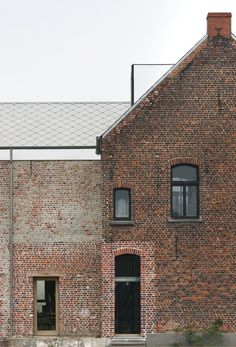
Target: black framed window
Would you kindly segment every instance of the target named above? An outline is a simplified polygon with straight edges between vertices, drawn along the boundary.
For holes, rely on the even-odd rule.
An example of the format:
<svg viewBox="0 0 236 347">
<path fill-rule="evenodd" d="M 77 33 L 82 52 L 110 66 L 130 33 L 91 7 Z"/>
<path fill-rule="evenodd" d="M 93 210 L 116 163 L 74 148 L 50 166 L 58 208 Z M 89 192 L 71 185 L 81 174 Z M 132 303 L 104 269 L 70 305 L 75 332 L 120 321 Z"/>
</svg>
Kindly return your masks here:
<svg viewBox="0 0 236 347">
<path fill-rule="evenodd" d="M 130 189 L 118 188 L 120 189 L 114 189 L 114 219 L 117 220 L 130 220 L 131 218 L 131 210 L 130 193 Z"/>
<path fill-rule="evenodd" d="M 171 179 L 171 198 L 172 202 L 171 207 L 171 214 L 172 218 L 182 218 L 184 219 L 199 218 L 199 180 L 198 167 L 194 165 L 184 164 L 172 166 Z"/>
</svg>

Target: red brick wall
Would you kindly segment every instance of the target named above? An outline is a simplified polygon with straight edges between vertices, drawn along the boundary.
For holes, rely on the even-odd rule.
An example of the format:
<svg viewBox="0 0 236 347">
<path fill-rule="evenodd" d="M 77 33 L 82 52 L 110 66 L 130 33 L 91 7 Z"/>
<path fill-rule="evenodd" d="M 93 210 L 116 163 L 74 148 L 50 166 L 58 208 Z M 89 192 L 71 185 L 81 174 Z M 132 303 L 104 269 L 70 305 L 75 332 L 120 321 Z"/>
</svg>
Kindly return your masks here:
<svg viewBox="0 0 236 347">
<path fill-rule="evenodd" d="M 60 335 L 100 336 L 114 335 L 114 256 L 123 252 L 139 254 L 141 258 L 141 333 L 172 330 L 178 326 L 185 327 L 190 325 L 200 328 L 219 318 L 223 319 L 225 331 L 235 331 L 236 294 L 235 287 L 236 268 L 235 231 L 235 162 L 236 146 L 235 142 L 236 88 L 236 43 L 230 40 L 217 37 L 205 41 L 158 86 L 112 131 L 102 141 L 102 162 L 69 162 L 64 161 L 46 162 L 14 162 L 14 313 L 14 335 L 33 335 L 33 278 L 37 276 L 54 276 L 59 278 Z M 202 221 L 191 223 L 170 222 L 170 174 L 172 164 L 185 162 L 199 165 L 200 179 L 200 214 Z M 7 162 L 1 162 L 0 188 L 1 192 L 0 209 L 1 215 L 0 242 L 0 337 L 7 336 L 9 332 L 9 275 L 8 230 L 9 178 Z M 133 226 L 111 226 L 113 215 L 112 189 L 121 186 L 132 188 L 132 210 Z M 102 202 L 100 196 L 102 183 Z"/>
<path fill-rule="evenodd" d="M 26 162 L 14 162 L 13 166 L 14 178 L 14 243 L 13 251 L 14 263 L 13 269 L 14 289 L 14 307 L 13 316 L 15 336 L 29 336 L 33 334 L 33 278 L 40 276 L 50 276 L 59 278 L 59 335 L 97 336 L 101 335 L 101 318 L 100 300 L 101 282 L 100 269 L 101 265 L 100 256 L 101 228 L 101 166 L 99 161 L 48 161 Z M 6 248 L 8 237 L 8 218 L 7 211 L 9 200 L 8 192 L 9 178 L 7 168 L 8 162 L 1 162 L 4 174 L 1 178 L 1 187 L 4 197 L 1 201 L 1 210 L 2 214 L 1 223 L 4 227 L 4 243 Z M 1 303 L 0 318 L 3 322 L 0 329 L 4 337 L 10 333 L 7 326 L 7 306 Z M 7 303 L 9 295 L 7 284 L 3 283 L 0 289 L 3 293 L 3 299 Z M 8 267 L 5 271 L 5 277 L 9 274 Z"/>
<path fill-rule="evenodd" d="M 59 280 L 59 334 L 63 336 L 77 335 L 80 336 L 95 336 L 100 335 L 100 275 L 99 271 L 100 265 L 100 247 L 90 242 L 86 243 L 56 243 L 50 244 L 44 243 L 37 245 L 18 244 L 14 249 L 14 335 L 19 336 L 19 335 L 28 336 L 33 334 L 33 278 L 41 276 L 52 277 L 57 277 Z"/>
<path fill-rule="evenodd" d="M 141 324 L 141 332 L 143 336 L 146 332 L 150 332 L 156 328 L 152 326 L 155 319 L 155 307 L 152 305 L 156 298 L 156 290 L 155 285 L 157 272 L 155 263 L 156 253 L 155 245 L 150 242 L 146 242 L 141 245 L 137 241 L 126 243 L 126 248 L 124 242 L 103 243 L 101 251 L 103 261 L 102 264 L 102 276 L 103 280 L 102 295 L 102 330 L 103 336 L 113 336 L 115 333 L 115 323 L 114 325 L 115 311 L 115 256 L 126 253 L 131 254 L 138 254 L 141 258 L 141 290 L 142 294 L 141 295 L 142 319 Z"/>
<path fill-rule="evenodd" d="M 3 337 L 8 336 L 10 330 L 9 323 L 9 272 L 10 274 L 9 261 L 9 177 L 8 162 L 0 162 L 0 173 L 1 171 L 0 180 L 0 221 L 1 219 L 0 228 L 0 338 Z"/>
<path fill-rule="evenodd" d="M 159 85 L 122 121 L 102 139 L 102 159 L 104 172 L 103 187 L 103 234 L 104 242 L 102 255 L 103 293 L 104 310 L 103 315 L 103 334 L 108 335 L 114 333 L 114 278 L 114 250 L 121 248 L 131 248 L 138 249 L 141 255 L 142 270 L 141 275 L 142 301 L 141 306 L 142 332 L 158 332 L 172 330 L 179 326 L 183 328 L 189 326 L 201 328 L 220 318 L 224 321 L 224 330 L 229 331 L 236 331 L 236 288 L 235 284 L 236 272 L 235 188 L 236 156 L 235 128 L 236 104 L 236 43 L 231 39 L 217 37 L 207 39 Z M 199 165 L 200 181 L 200 216 L 203 221 L 182 223 L 178 222 L 170 223 L 170 182 L 171 166 L 175 163 L 193 163 Z M 112 189 L 119 186 L 131 187 L 133 226 L 111 226 L 113 215 Z M 151 281 L 147 286 L 145 281 Z"/>
</svg>

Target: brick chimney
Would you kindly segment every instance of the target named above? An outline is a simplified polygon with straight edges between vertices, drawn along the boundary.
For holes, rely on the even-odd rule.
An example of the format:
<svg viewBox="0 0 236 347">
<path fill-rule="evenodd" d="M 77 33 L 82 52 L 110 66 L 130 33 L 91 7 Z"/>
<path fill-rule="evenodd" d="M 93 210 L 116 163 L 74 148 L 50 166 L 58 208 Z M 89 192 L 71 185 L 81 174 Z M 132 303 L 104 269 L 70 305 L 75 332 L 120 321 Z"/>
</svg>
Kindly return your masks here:
<svg viewBox="0 0 236 347">
<path fill-rule="evenodd" d="M 230 13 L 208 13 L 207 20 L 207 33 L 209 37 L 214 37 L 219 35 L 228 38 L 232 37 L 231 36 L 231 18 L 232 14 Z"/>
</svg>

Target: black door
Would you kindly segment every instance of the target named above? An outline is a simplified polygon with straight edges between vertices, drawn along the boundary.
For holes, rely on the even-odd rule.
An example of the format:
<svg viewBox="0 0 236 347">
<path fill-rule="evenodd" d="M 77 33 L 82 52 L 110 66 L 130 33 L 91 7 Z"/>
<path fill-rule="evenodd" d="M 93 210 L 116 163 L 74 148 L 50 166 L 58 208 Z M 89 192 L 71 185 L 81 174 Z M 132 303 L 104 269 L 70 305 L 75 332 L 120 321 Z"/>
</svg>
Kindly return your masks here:
<svg viewBox="0 0 236 347">
<path fill-rule="evenodd" d="M 124 333 L 128 334 L 131 333 L 136 334 L 140 333 L 140 282 L 116 282 L 115 294 L 116 302 L 115 313 L 116 311 L 116 322 L 115 333 Z"/>
<path fill-rule="evenodd" d="M 134 255 L 124 254 L 126 255 L 116 256 L 116 272 L 115 295 L 115 334 L 140 334 L 140 256 Z"/>
</svg>

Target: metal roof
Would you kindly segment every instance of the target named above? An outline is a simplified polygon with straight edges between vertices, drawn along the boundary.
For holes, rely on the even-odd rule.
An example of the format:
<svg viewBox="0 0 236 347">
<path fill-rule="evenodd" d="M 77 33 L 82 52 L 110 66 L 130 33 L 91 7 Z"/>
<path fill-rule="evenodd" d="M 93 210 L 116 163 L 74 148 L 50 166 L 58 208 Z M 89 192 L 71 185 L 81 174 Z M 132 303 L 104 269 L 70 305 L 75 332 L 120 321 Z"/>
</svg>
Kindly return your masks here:
<svg viewBox="0 0 236 347">
<path fill-rule="evenodd" d="M 91 146 L 96 146 L 96 136 L 100 135 L 108 128 L 130 107 L 130 103 L 126 102 L 45 102 L 19 102 L 11 102 L 3 103 L 0 103 L 0 147 L 44 147 Z"/>
</svg>

